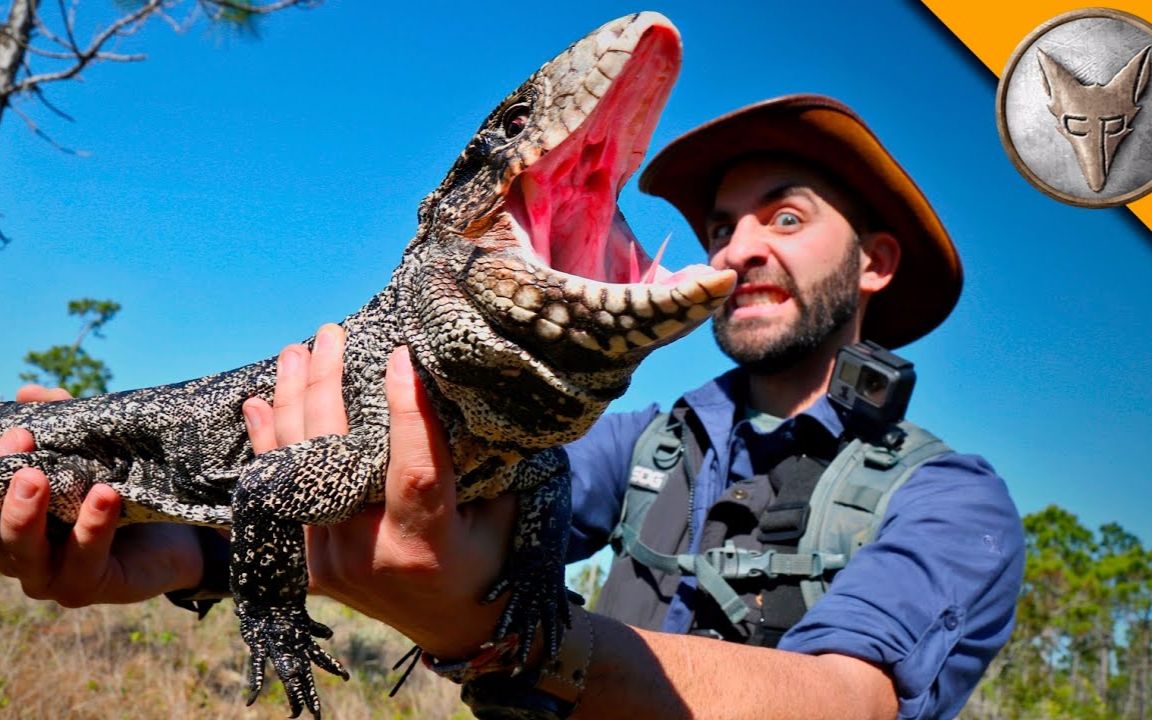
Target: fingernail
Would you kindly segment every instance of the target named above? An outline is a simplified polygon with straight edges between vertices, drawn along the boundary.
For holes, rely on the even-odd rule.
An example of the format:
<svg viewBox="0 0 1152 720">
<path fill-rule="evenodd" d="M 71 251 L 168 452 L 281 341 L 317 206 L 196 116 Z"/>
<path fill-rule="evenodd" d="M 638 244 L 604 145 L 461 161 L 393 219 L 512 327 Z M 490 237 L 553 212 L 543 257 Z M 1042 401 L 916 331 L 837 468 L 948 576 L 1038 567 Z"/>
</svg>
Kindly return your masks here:
<svg viewBox="0 0 1152 720">
<path fill-rule="evenodd" d="M 97 511 L 102 513 L 107 511 L 111 505 L 111 501 L 107 498 L 102 496 L 97 496 L 93 502 L 94 507 Z"/>
<path fill-rule="evenodd" d="M 37 485 L 31 481 L 21 477 L 14 477 L 12 482 L 17 498 L 23 500 L 29 500 L 35 497 L 38 489 Z"/>
<path fill-rule="evenodd" d="M 247 425 L 248 425 L 249 429 L 258 429 L 260 425 L 259 413 L 258 413 L 253 410 L 246 404 L 242 408 L 242 412 Z"/>
<path fill-rule="evenodd" d="M 297 369 L 299 362 L 299 357 L 294 349 L 287 349 L 281 353 L 280 364 L 283 369 L 291 371 Z"/>
<path fill-rule="evenodd" d="M 394 372 L 398 378 L 407 378 L 413 375 L 409 354 L 407 346 L 397 346 L 393 351 L 390 357 L 390 371 Z"/>
<path fill-rule="evenodd" d="M 316 336 L 315 347 L 316 350 L 322 350 L 326 351 L 332 349 L 335 339 L 332 325 L 323 325 L 318 331 Z"/>
</svg>

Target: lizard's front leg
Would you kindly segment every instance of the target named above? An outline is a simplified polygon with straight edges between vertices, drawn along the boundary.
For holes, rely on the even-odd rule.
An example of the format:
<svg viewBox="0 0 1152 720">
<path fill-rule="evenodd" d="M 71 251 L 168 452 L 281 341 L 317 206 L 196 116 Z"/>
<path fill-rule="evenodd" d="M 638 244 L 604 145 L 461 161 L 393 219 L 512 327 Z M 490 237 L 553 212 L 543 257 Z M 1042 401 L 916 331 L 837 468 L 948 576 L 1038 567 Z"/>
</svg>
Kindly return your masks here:
<svg viewBox="0 0 1152 720">
<path fill-rule="evenodd" d="M 328 435 L 274 450 L 258 457 L 239 479 L 233 505 L 231 584 L 243 638 L 252 651 L 249 670 L 250 705 L 263 685 L 265 660 L 270 660 L 284 685 L 295 718 L 306 706 L 317 719 L 321 713 L 311 668 L 312 663 L 347 680 L 348 674 L 341 664 L 318 645 L 314 638 L 331 638 L 331 630 L 310 618 L 305 607 L 308 581 L 303 524 L 332 524 L 348 518 L 361 508 L 379 476 L 378 466 L 358 450 L 355 436 Z"/>
<path fill-rule="evenodd" d="M 524 459 L 510 470 L 517 475 L 510 488 L 526 488 L 518 494 L 518 511 L 511 552 L 498 580 L 484 600 L 492 601 L 505 591 L 510 591 L 510 598 L 496 630 L 494 642 L 514 633 L 519 637 L 519 651 L 512 660 L 519 666 L 525 661 L 538 627 L 543 632 L 549 657 L 556 657 L 564 629 L 570 622 L 564 574 L 567 543 L 570 530 L 571 512 L 570 466 L 564 449 L 554 448 Z"/>
</svg>

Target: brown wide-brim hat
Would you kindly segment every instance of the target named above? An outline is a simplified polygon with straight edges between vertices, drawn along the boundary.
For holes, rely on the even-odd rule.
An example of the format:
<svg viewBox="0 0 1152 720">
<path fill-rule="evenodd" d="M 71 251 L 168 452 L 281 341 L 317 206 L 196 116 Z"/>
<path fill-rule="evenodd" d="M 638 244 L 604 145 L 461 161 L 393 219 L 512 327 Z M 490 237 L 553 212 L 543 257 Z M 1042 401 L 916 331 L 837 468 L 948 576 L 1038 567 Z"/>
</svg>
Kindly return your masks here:
<svg viewBox="0 0 1152 720">
<path fill-rule="evenodd" d="M 781 154 L 811 165 L 860 201 L 870 216 L 870 231 L 888 231 L 901 243 L 901 261 L 890 284 L 871 298 L 863 322 L 862 336 L 889 348 L 901 347 L 923 336 L 943 322 L 958 301 L 964 278 L 958 254 L 944 227 L 923 193 L 853 110 L 833 98 L 800 93 L 767 100 L 722 116 L 679 137 L 654 157 L 638 181 L 641 191 L 669 200 L 685 217 L 707 250 L 706 226 L 721 175 L 742 157 L 752 154 Z"/>
</svg>

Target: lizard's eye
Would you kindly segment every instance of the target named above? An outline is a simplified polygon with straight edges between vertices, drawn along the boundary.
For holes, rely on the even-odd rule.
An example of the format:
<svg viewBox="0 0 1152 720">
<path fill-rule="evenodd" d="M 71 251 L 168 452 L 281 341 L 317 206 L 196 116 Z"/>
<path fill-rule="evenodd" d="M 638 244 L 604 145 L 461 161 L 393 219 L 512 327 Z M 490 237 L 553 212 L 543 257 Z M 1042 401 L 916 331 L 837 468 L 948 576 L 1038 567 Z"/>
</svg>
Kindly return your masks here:
<svg viewBox="0 0 1152 720">
<path fill-rule="evenodd" d="M 529 106 L 525 103 L 518 103 L 508 108 L 504 113 L 501 122 L 501 126 L 506 137 L 513 138 L 522 132 L 528 123 L 529 111 Z"/>
</svg>

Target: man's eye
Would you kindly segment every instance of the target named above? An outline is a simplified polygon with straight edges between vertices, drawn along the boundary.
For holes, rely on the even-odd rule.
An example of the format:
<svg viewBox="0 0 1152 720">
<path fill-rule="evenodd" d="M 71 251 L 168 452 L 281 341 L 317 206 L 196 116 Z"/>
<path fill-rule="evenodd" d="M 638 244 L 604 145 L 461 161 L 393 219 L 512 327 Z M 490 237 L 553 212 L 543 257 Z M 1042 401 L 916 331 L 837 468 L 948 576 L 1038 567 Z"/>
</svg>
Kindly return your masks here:
<svg viewBox="0 0 1152 720">
<path fill-rule="evenodd" d="M 786 211 L 781 211 L 774 216 L 772 221 L 774 225 L 787 227 L 799 225 L 801 222 L 799 216 L 792 212 Z"/>
<path fill-rule="evenodd" d="M 709 231 L 709 238 L 713 247 L 730 239 L 733 231 L 733 226 L 729 224 L 714 225 Z"/>
</svg>

